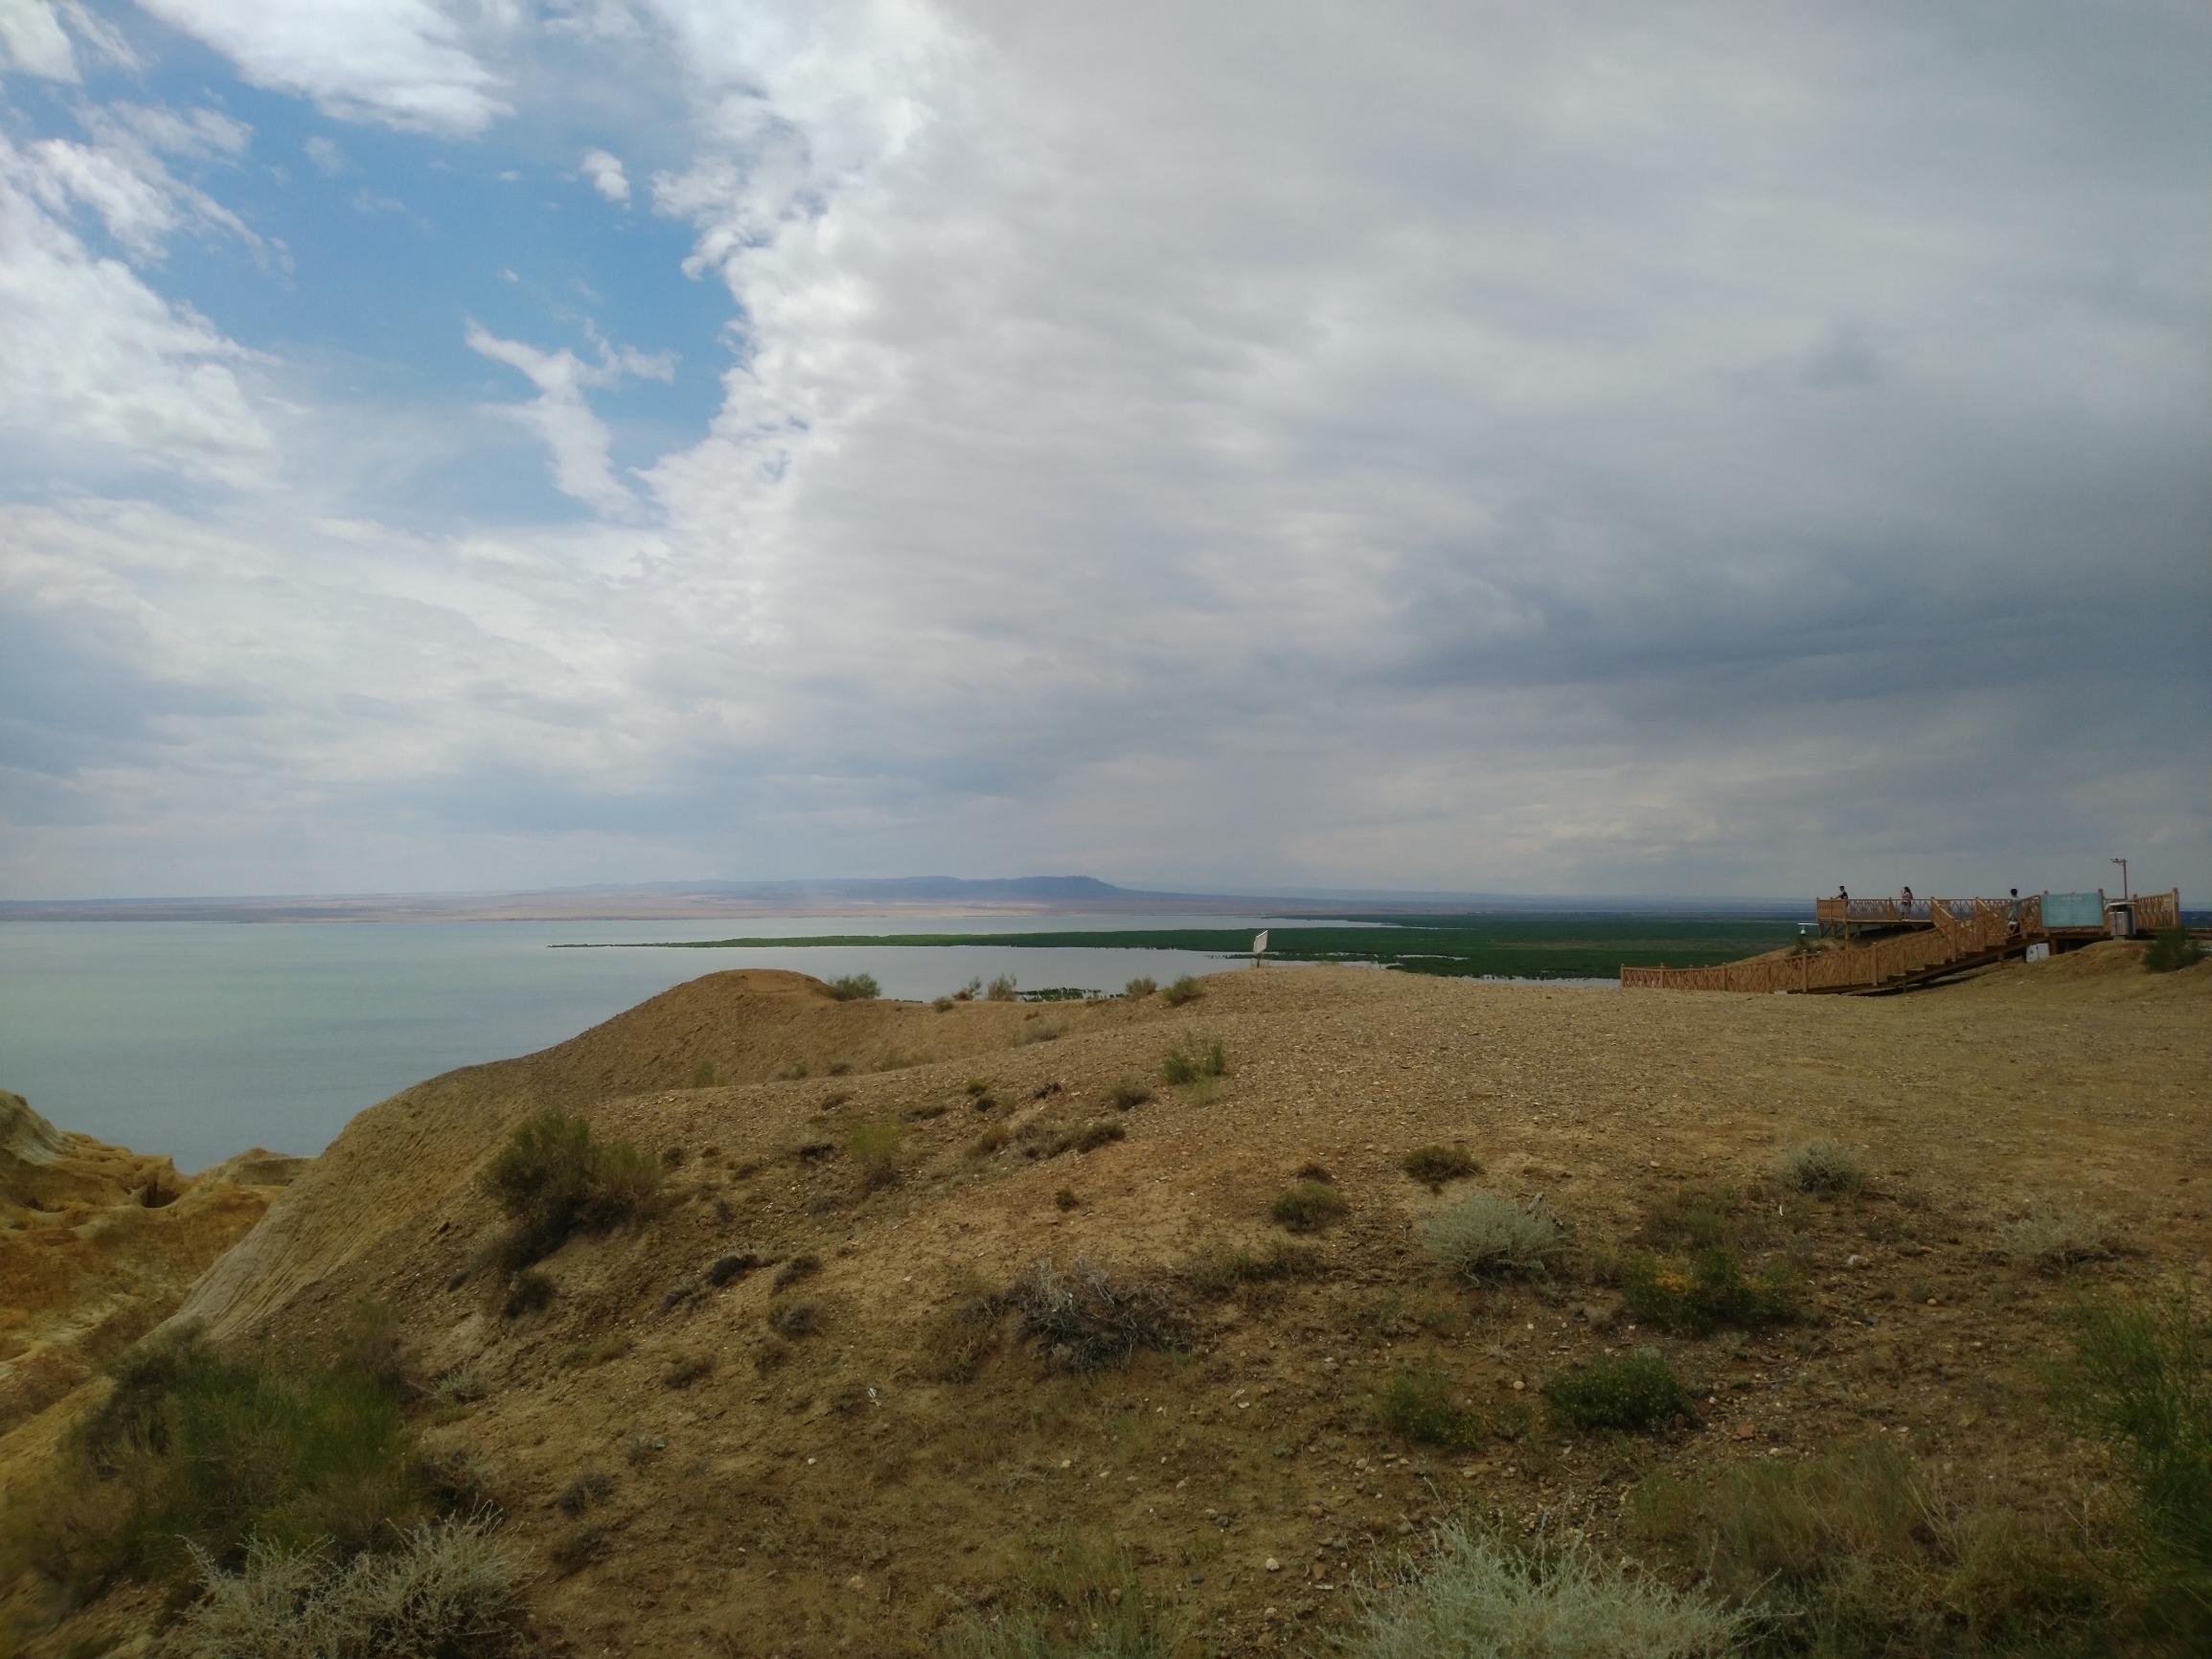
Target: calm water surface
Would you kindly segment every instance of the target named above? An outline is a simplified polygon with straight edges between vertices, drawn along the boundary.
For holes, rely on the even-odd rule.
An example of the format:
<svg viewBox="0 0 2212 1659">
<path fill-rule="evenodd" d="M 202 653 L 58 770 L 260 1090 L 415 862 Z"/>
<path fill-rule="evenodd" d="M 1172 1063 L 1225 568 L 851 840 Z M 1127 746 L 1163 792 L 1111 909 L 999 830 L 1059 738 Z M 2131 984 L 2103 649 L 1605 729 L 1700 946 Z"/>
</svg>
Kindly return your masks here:
<svg viewBox="0 0 2212 1659">
<path fill-rule="evenodd" d="M 924 999 L 953 990 L 970 978 L 1013 973 L 1022 986 L 1116 989 L 1139 973 L 1160 980 L 1222 969 L 1223 960 L 1193 952 L 957 946 L 896 948 L 829 947 L 744 950 L 549 950 L 550 943 L 848 933 L 948 932 L 1266 925 L 1254 917 L 1096 917 L 726 919 L 693 922 L 436 922 L 415 923 L 38 922 L 0 924 L 0 1080 L 57 1125 L 199 1169 L 253 1145 L 297 1153 L 318 1153 L 355 1112 L 420 1079 L 459 1066 L 526 1054 L 562 1040 L 672 986 L 709 972 L 742 966 L 785 967 L 824 977 L 873 972 L 887 996 Z"/>
</svg>

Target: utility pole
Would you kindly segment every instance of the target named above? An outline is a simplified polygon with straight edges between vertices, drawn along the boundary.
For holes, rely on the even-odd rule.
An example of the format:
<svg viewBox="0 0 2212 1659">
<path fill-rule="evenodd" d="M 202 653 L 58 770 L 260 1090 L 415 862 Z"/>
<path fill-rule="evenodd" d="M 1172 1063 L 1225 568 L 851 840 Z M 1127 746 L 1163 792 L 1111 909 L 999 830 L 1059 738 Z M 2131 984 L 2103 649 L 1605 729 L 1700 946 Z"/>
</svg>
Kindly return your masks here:
<svg viewBox="0 0 2212 1659">
<path fill-rule="evenodd" d="M 2123 903 L 2130 898 L 2128 876 L 2128 868 L 2129 860 L 2124 857 L 2114 857 L 2109 860 L 2121 868 L 2123 879 Z"/>
</svg>

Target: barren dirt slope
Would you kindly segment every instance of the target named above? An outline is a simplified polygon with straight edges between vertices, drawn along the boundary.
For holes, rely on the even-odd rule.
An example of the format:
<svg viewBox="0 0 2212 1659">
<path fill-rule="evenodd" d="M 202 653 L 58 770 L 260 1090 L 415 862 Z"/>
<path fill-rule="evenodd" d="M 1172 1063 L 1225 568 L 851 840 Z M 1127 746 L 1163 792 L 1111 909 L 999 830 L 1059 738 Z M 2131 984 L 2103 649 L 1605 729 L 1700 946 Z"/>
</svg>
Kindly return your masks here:
<svg viewBox="0 0 2212 1659">
<path fill-rule="evenodd" d="M 536 1564 L 535 1619 L 556 1652 L 909 1653 L 1056 1535 L 1125 1544 L 1206 1652 L 1308 1649 L 1342 1612 L 1346 1576 L 1369 1548 L 1454 1505 L 1530 1521 L 1547 1511 L 1604 1541 L 1627 1486 L 1648 1469 L 1802 1455 L 1873 1434 L 2023 1505 L 2072 1503 L 2093 1469 L 2078 1447 L 2043 1436 L 2031 1360 L 2049 1347 L 2054 1282 L 1991 1257 L 1998 1227 L 2040 1199 L 2116 1216 L 2126 1252 L 2091 1274 L 2140 1282 L 2177 1265 L 2212 1276 L 2212 976 L 2151 977 L 2119 946 L 1904 998 L 1859 1000 L 1547 989 L 1328 968 L 1243 970 L 1204 980 L 1201 999 L 1070 1006 L 839 1004 L 791 974 L 710 974 L 541 1056 L 446 1075 L 364 1113 L 194 1292 L 187 1311 L 229 1338 L 326 1329 L 364 1297 L 398 1309 L 422 1375 L 448 1380 L 430 1442 L 475 1461 Z M 552 1103 L 671 1159 L 665 1214 L 638 1229 L 575 1240 L 543 1264 L 557 1290 L 544 1309 L 505 1317 L 502 1287 L 471 1268 L 497 1221 L 475 1178 L 513 1121 Z M 1687 1184 L 1734 1188 L 1761 1244 L 1803 1276 L 1807 1319 L 1768 1332 L 1694 1340 L 1633 1330 L 1602 1266 L 1657 1201 Z M 1521 1433 L 1446 1459 L 1379 1434 L 1374 1393 L 1402 1364 L 1434 1362 L 1473 1410 L 1511 1427 L 1546 1376 L 1603 1352 L 1653 1341 L 1699 1393 L 1702 1424 L 1631 1442 Z M 963 1380 L 954 1310 L 1039 1258 L 1081 1258 L 1166 1285 L 1190 1325 L 1185 1349 L 1085 1378 L 1059 1375 L 999 1328 Z M 1473 1292 L 1441 1279 L 1421 1251 L 1420 1219 L 1465 1189 L 1431 1192 L 1398 1168 L 1409 1148 L 1460 1141 L 1483 1168 L 1471 1184 L 1547 1199 L 1577 1234 L 1578 1262 L 1551 1284 Z M 1349 1212 L 1321 1235 L 1317 1276 L 1209 1296 L 1184 1270 L 1225 1250 L 1284 1239 L 1267 1206 L 1306 1165 L 1327 1169 Z M 1767 1180 L 1788 1146 L 1820 1136 L 1865 1148 L 1875 1185 L 1846 1199 L 1806 1198 Z M 868 1193 L 842 1148 L 855 1125 L 902 1125 L 898 1183 Z M 1166 1085 L 1162 1052 L 1191 1039 L 1221 1042 L 1230 1074 L 1209 1088 Z M 1066 1132 L 1106 1121 L 1124 1132 L 1087 1151 L 1052 1150 Z M 695 1277 L 732 1253 L 762 1260 L 715 1287 Z M 804 1302 L 811 1314 L 777 1336 L 768 1314 Z M 1153 1097 L 1124 1111 L 1109 1097 L 1130 1079 Z M 731 1083 L 686 1088 L 702 1060 Z"/>
</svg>

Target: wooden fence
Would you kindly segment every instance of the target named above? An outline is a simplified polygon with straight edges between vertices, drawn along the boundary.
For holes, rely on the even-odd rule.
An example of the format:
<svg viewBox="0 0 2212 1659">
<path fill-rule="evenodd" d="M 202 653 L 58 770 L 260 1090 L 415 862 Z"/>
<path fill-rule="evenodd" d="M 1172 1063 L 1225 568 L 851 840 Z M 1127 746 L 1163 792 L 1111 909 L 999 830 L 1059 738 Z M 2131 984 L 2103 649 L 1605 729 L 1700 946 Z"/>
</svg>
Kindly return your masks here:
<svg viewBox="0 0 2212 1659">
<path fill-rule="evenodd" d="M 1626 988 L 1727 990 L 1753 993 L 1861 990 L 1916 978 L 1950 964 L 2005 954 L 2050 935 L 2043 925 L 2040 895 L 2018 899 L 1932 899 L 1914 908 L 1925 926 L 1879 940 L 1702 967 L 1622 967 L 1621 984 Z M 2132 900 L 2137 934 L 2179 924 L 2178 889 L 2164 894 L 2137 896 Z M 1886 905 L 1893 917 L 1900 910 L 1895 900 L 1850 900 L 1850 921 L 1877 924 L 1876 907 Z M 1843 900 L 1823 899 L 1821 905 L 1842 912 Z"/>
</svg>

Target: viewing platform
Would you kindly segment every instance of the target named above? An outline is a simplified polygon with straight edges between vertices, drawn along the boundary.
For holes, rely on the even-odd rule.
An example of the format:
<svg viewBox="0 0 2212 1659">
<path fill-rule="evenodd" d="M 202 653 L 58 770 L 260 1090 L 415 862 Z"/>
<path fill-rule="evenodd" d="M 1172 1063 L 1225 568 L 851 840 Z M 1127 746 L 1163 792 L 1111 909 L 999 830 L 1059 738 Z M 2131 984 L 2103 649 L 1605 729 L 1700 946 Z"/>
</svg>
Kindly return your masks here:
<svg viewBox="0 0 2212 1659">
<path fill-rule="evenodd" d="M 2054 954 L 2109 937 L 2133 937 L 2180 925 L 2178 889 L 2114 900 L 2098 892 L 1986 899 L 1822 898 L 1815 901 L 1818 939 L 1782 952 L 1704 967 L 1621 967 L 1623 988 L 1722 990 L 1751 993 L 1882 994 L 1927 984 L 2006 960 Z"/>
</svg>

